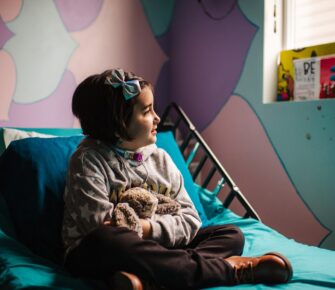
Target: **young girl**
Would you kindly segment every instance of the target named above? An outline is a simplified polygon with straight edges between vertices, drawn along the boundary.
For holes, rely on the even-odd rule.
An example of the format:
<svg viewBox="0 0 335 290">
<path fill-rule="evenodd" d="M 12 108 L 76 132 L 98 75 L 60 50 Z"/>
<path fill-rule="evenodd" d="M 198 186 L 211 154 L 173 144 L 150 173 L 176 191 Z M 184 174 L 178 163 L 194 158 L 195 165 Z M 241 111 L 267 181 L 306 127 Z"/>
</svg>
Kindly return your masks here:
<svg viewBox="0 0 335 290">
<path fill-rule="evenodd" d="M 182 176 L 170 157 L 165 151 L 156 147 L 157 125 L 161 120 L 154 110 L 153 88 L 150 83 L 131 73 L 118 69 L 114 69 L 89 77 L 80 84 L 74 94 L 72 104 L 73 113 L 79 120 L 86 138 L 80 144 L 70 160 L 66 189 L 64 194 L 65 208 L 62 234 L 66 250 L 65 264 L 73 274 L 104 280 L 114 289 L 142 289 L 148 285 L 155 285 L 156 289 L 193 289 L 242 283 L 285 283 L 292 277 L 292 268 L 286 258 L 277 253 L 271 253 L 255 258 L 241 257 L 244 241 L 243 233 L 234 225 L 224 225 L 201 228 L 201 222 L 197 212 L 184 187 Z M 118 226 L 113 218 L 121 195 L 127 190 L 135 187 L 145 188 L 153 194 L 163 194 L 179 204 L 181 209 L 171 214 L 155 214 L 150 218 L 138 218 L 141 235 L 125 226 Z"/>
</svg>

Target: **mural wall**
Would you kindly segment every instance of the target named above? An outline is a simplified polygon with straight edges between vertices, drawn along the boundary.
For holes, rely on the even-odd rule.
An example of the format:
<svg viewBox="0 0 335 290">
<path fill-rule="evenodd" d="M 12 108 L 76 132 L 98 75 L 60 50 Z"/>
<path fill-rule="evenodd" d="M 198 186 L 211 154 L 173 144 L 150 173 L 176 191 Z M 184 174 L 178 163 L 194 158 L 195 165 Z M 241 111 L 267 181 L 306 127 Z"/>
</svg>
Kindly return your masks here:
<svg viewBox="0 0 335 290">
<path fill-rule="evenodd" d="M 0 126 L 51 127 L 72 127 L 75 121 L 72 115 L 70 106 L 72 94 L 78 83 L 88 76 L 112 67 L 121 67 L 133 71 L 154 83 L 156 83 L 161 68 L 167 58 L 153 35 L 140 2 L 131 0 L 69 0 L 16 0 L 2 0 L 0 8 L 1 13 L 0 28 L 1 33 L 0 74 L 6 77 L 0 80 L 2 90 L 0 94 L 1 105 L 0 118 Z M 149 58 L 151 65 L 146 65 Z"/>
<path fill-rule="evenodd" d="M 176 101 L 184 108 L 246 196 L 250 199 L 265 223 L 286 235 L 302 242 L 327 248 L 335 249 L 335 238 L 333 231 L 335 224 L 334 198 L 335 188 L 332 176 L 335 171 L 335 101 L 329 100 L 294 103 L 262 104 L 263 32 L 263 0 L 205 0 L 203 8 L 198 1 L 150 0 L 1 0 L 0 8 L 0 126 L 33 127 L 74 127 L 78 126 L 72 115 L 70 106 L 72 94 L 77 84 L 89 75 L 113 67 L 122 67 L 143 76 L 156 85 L 156 102 L 160 113 L 169 101 Z"/>
</svg>

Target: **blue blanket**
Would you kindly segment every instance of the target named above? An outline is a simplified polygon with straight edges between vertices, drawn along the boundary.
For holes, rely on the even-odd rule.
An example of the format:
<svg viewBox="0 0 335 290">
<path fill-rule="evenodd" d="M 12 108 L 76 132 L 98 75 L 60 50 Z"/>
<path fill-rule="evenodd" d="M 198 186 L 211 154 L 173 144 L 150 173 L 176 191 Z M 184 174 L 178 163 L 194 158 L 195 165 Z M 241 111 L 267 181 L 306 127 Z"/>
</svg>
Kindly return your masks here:
<svg viewBox="0 0 335 290">
<path fill-rule="evenodd" d="M 276 231 L 260 222 L 250 219 L 242 219 L 229 210 L 224 210 L 224 212 L 211 219 L 207 224 L 226 224 L 231 223 L 240 227 L 245 235 L 246 241 L 243 256 L 257 256 L 268 252 L 275 251 L 282 253 L 288 257 L 292 264 L 294 272 L 292 280 L 287 284 L 274 286 L 258 285 L 253 287 L 260 289 L 276 288 L 281 289 L 320 289 L 335 288 L 335 252 L 312 246 L 302 244 L 287 238 Z M 250 288 L 250 285 L 240 285 L 232 288 L 236 289 L 243 289 Z M 217 289 L 223 289 L 229 287 L 221 287 Z"/>
</svg>

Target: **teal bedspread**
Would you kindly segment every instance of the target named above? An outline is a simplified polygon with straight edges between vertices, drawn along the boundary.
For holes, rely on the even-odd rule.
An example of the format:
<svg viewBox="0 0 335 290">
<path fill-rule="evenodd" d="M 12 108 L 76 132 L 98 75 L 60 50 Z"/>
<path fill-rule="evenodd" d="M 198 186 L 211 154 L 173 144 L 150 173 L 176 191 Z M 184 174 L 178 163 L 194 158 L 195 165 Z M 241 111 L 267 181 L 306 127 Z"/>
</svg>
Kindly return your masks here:
<svg viewBox="0 0 335 290">
<path fill-rule="evenodd" d="M 82 137 L 78 136 L 46 139 L 30 138 L 13 142 L 9 149 L 4 152 L 0 159 L 0 289 L 104 289 L 104 285 L 100 282 L 74 278 L 58 263 L 55 254 L 59 246 L 57 236 L 61 222 L 62 204 L 62 198 L 67 160 Z M 326 250 L 316 247 L 304 245 L 286 237 L 262 223 L 252 219 L 243 219 L 228 209 L 225 209 L 217 198 L 204 191 L 192 181 L 191 177 L 172 134 L 168 133 L 158 133 L 158 140 L 157 145 L 164 148 L 170 154 L 183 175 L 186 187 L 203 221 L 203 226 L 218 224 L 235 224 L 241 228 L 245 236 L 245 243 L 244 256 L 255 256 L 274 251 L 281 252 L 289 258 L 293 266 L 294 272 L 291 282 L 287 284 L 273 286 L 261 285 L 240 285 L 232 287 L 220 287 L 211 289 L 310 289 L 326 289 L 335 288 L 335 251 Z M 21 178 L 23 174 L 28 178 Z M 48 220 L 53 223 L 44 223 Z"/>
<path fill-rule="evenodd" d="M 240 227 L 245 235 L 245 241 L 244 256 L 257 256 L 272 251 L 276 251 L 282 253 L 288 257 L 292 264 L 294 272 L 292 280 L 287 284 L 273 286 L 259 285 L 254 285 L 252 289 L 335 289 L 335 252 L 328 250 L 302 244 L 287 238 L 276 231 L 260 222 L 250 219 L 242 219 L 229 210 L 225 210 L 224 212 L 209 220 L 207 224 L 227 224 L 231 223 Z M 233 286 L 233 289 L 243 289 L 250 288 L 251 285 Z M 221 287 L 216 289 L 223 289 L 232 287 Z"/>
</svg>

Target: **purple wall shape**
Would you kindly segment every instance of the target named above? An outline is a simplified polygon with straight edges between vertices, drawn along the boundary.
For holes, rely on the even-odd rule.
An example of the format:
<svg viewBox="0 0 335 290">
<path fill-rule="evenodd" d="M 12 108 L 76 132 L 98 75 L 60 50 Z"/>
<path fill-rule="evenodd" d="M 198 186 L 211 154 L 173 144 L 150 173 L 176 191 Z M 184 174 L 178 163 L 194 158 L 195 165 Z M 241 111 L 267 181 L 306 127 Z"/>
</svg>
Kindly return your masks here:
<svg viewBox="0 0 335 290">
<path fill-rule="evenodd" d="M 177 1 L 170 28 L 166 36 L 159 41 L 163 44 L 167 42 L 164 38 L 168 38 L 168 54 L 170 59 L 168 71 L 169 77 L 169 101 L 174 101 L 181 105 L 190 116 L 200 131 L 207 127 L 225 104 L 231 95 L 239 79 L 249 47 L 257 29 L 252 23 L 248 21 L 239 9 L 238 5 L 234 5 L 233 9 L 224 19 L 217 21 L 209 18 L 202 9 L 198 1 L 189 0 Z M 213 14 L 218 17 L 231 9 L 234 0 L 221 1 L 220 7 L 208 6 L 208 10 L 214 10 Z"/>
<path fill-rule="evenodd" d="M 7 27 L 5 23 L 3 21 L 0 15 L 0 49 L 2 49 L 5 43 L 10 39 L 13 34 Z"/>
</svg>

